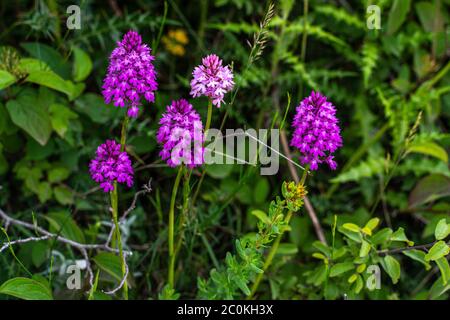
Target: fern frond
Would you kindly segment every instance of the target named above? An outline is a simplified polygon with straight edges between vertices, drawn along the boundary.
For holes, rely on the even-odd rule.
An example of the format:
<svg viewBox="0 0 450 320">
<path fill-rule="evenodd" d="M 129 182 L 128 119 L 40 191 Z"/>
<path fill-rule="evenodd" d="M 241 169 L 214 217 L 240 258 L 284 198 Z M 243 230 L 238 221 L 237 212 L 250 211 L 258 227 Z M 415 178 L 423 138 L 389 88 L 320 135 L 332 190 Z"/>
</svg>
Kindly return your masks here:
<svg viewBox="0 0 450 320">
<path fill-rule="evenodd" d="M 373 70 L 375 69 L 378 60 L 379 54 L 377 46 L 374 43 L 370 42 L 365 42 L 362 48 L 362 53 L 361 68 L 363 75 L 365 88 L 367 88 L 369 83 L 369 79 L 371 78 Z"/>
<path fill-rule="evenodd" d="M 346 10 L 329 5 L 322 5 L 324 6 L 319 6 L 315 8 L 315 12 L 325 15 L 334 19 L 339 22 L 345 23 L 349 26 L 357 28 L 361 30 L 365 30 L 365 25 L 358 17 L 347 12 Z"/>
<path fill-rule="evenodd" d="M 381 173 L 385 170 L 387 163 L 386 159 L 382 158 L 369 158 L 368 160 L 360 162 L 360 163 L 349 170 L 342 173 L 335 178 L 330 181 L 333 183 L 341 183 L 353 181 L 358 181 L 364 178 L 369 178 Z"/>
</svg>

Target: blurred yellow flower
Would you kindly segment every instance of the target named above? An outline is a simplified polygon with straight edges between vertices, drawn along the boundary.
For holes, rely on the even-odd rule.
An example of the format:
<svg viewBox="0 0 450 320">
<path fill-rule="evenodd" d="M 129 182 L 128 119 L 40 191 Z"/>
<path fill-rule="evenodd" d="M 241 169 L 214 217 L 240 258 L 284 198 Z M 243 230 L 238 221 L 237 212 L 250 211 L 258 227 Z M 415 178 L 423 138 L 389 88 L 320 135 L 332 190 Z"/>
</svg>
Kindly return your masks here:
<svg viewBox="0 0 450 320">
<path fill-rule="evenodd" d="M 185 52 L 185 45 L 188 44 L 189 40 L 186 33 L 184 29 L 177 29 L 173 30 L 169 30 L 167 34 L 162 37 L 162 42 L 166 49 L 168 51 L 172 54 L 178 56 L 184 56 Z"/>
</svg>

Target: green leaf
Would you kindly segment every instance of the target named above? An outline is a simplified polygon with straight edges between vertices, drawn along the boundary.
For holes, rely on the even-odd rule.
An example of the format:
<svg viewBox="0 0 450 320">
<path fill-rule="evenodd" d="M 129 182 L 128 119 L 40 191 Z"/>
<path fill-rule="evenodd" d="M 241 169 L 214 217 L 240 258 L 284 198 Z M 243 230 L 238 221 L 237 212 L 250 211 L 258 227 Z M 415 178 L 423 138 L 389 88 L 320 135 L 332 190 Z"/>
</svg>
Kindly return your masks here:
<svg viewBox="0 0 450 320">
<path fill-rule="evenodd" d="M 64 186 L 58 186 L 54 188 L 54 194 L 56 199 L 60 204 L 64 205 L 73 204 L 74 200 L 73 197 L 73 192 L 66 187 Z"/>
<path fill-rule="evenodd" d="M 248 288 L 247 284 L 246 284 L 244 279 L 240 277 L 236 277 L 234 280 L 237 285 L 243 292 L 246 296 L 250 295 L 251 293 L 250 289 Z"/>
<path fill-rule="evenodd" d="M 375 245 L 379 245 L 384 243 L 388 241 L 392 235 L 393 233 L 393 231 L 389 228 L 384 228 L 382 229 L 376 233 L 370 238 L 371 242 Z"/>
<path fill-rule="evenodd" d="M 31 257 L 32 262 L 35 267 L 39 267 L 47 260 L 49 251 L 48 249 L 49 247 L 47 243 L 42 241 L 41 242 L 37 242 L 32 244 Z"/>
<path fill-rule="evenodd" d="M 56 50 L 52 47 L 48 45 L 36 42 L 29 42 L 27 43 L 21 43 L 21 47 L 23 47 L 29 54 L 35 58 L 45 62 L 52 70 L 60 76 L 66 79 L 70 78 L 70 66 L 65 58 Z"/>
<path fill-rule="evenodd" d="M 328 257 L 332 256 L 331 255 L 331 248 L 327 245 L 323 243 L 320 241 L 314 241 L 312 245 L 317 249 L 327 256 Z"/>
<path fill-rule="evenodd" d="M 48 181 L 51 183 L 56 183 L 61 182 L 68 178 L 70 174 L 70 171 L 67 169 L 63 167 L 52 167 L 48 172 Z"/>
<path fill-rule="evenodd" d="M 437 299 L 440 297 L 449 290 L 450 290 L 450 284 L 444 285 L 443 286 L 443 282 L 442 277 L 439 277 L 434 283 L 431 288 L 429 292 L 428 298 L 432 300 Z"/>
<path fill-rule="evenodd" d="M 120 281 L 123 279 L 122 274 L 121 264 L 120 257 L 111 253 L 102 252 L 93 258 L 94 261 L 98 266 L 100 268 L 109 274 L 117 280 Z"/>
<path fill-rule="evenodd" d="M 357 275 L 356 280 L 356 281 L 353 286 L 352 289 L 356 294 L 360 294 L 358 293 L 363 289 L 364 285 L 363 278 L 362 279 L 361 275 Z"/>
<path fill-rule="evenodd" d="M 445 257 L 441 257 L 435 261 L 439 268 L 441 273 L 443 286 L 444 284 L 446 286 L 450 279 L 450 267 L 448 261 Z"/>
<path fill-rule="evenodd" d="M 298 248 L 295 244 L 291 243 L 281 243 L 279 246 L 277 251 L 276 252 L 277 255 L 293 255 L 297 254 L 298 250 Z"/>
<path fill-rule="evenodd" d="M 386 162 L 385 158 L 370 158 L 366 161 L 362 161 L 355 165 L 350 169 L 341 173 L 335 178 L 330 181 L 333 183 L 341 183 L 353 181 L 359 181 L 364 178 L 369 178 L 375 175 L 380 173 L 384 170 Z"/>
<path fill-rule="evenodd" d="M 443 241 L 437 241 L 432 247 L 426 255 L 425 258 L 426 261 L 435 261 L 449 254 L 450 252 L 450 247 Z"/>
<path fill-rule="evenodd" d="M 401 226 L 398 230 L 393 233 L 390 239 L 392 241 L 396 241 L 403 242 L 407 243 L 408 246 L 413 246 L 414 244 L 414 242 L 410 241 L 406 236 L 403 228 Z"/>
<path fill-rule="evenodd" d="M 344 228 L 350 231 L 354 232 L 359 233 L 361 229 L 360 228 L 360 227 L 355 224 L 351 223 L 345 223 L 341 226 Z"/>
<path fill-rule="evenodd" d="M 360 257 L 362 258 L 367 256 L 369 253 L 371 249 L 371 247 L 369 243 L 367 241 L 363 240 L 362 239 L 362 244 L 360 249 L 359 256 Z"/>
<path fill-rule="evenodd" d="M 8 87 L 12 84 L 16 82 L 16 80 L 15 76 L 9 73 L 8 71 L 4 70 L 0 70 L 0 90 L 4 89 Z"/>
<path fill-rule="evenodd" d="M 327 261 L 327 257 L 321 253 L 316 252 L 312 254 L 312 258 L 313 257 L 317 259 Z"/>
<path fill-rule="evenodd" d="M 63 212 L 51 212 L 46 215 L 46 219 L 48 220 L 52 228 L 54 228 L 55 232 L 60 232 L 62 236 L 63 236 L 69 239 L 80 243 L 84 243 L 85 239 L 84 235 L 82 231 L 78 226 L 69 213 Z"/>
<path fill-rule="evenodd" d="M 252 209 L 251 214 L 255 216 L 261 221 L 266 224 L 270 224 L 271 221 L 270 220 L 266 213 L 260 210 L 253 210 Z"/>
<path fill-rule="evenodd" d="M 414 250 L 416 249 L 412 250 L 407 250 L 403 251 L 403 254 L 410 258 L 423 264 L 424 265 L 426 270 L 427 270 L 431 269 L 431 265 L 425 260 L 426 253 L 420 250 Z"/>
<path fill-rule="evenodd" d="M 399 29 L 406 19 L 408 13 L 410 9 L 411 0 L 394 0 L 394 2 L 389 13 L 388 20 L 387 33 L 390 35 L 394 33 Z"/>
<path fill-rule="evenodd" d="M 419 206 L 446 196 L 450 196 L 450 178 L 440 174 L 432 174 L 420 180 L 414 188 L 409 197 L 408 202 L 409 208 L 415 208 Z"/>
<path fill-rule="evenodd" d="M 349 277 L 347 281 L 349 282 L 347 283 L 351 283 L 350 284 L 355 282 L 357 280 L 358 276 L 358 274 L 354 273 L 356 274 L 353 274 Z"/>
<path fill-rule="evenodd" d="M 435 236 L 436 240 L 442 240 L 446 238 L 450 233 L 450 226 L 447 222 L 445 218 L 439 221 L 435 229 Z"/>
<path fill-rule="evenodd" d="M 331 277 L 335 277 L 340 275 L 344 273 L 354 269 L 354 265 L 353 262 L 341 262 L 343 263 L 338 263 L 334 265 L 331 267 L 329 276 Z"/>
<path fill-rule="evenodd" d="M 391 278 L 394 285 L 397 283 L 400 277 L 401 273 L 400 265 L 398 261 L 393 257 L 388 255 L 384 257 L 384 263 L 382 264 L 385 270 Z"/>
<path fill-rule="evenodd" d="M 4 283 L 0 286 L 0 293 L 13 296 L 21 299 L 28 300 L 53 300 L 52 294 L 50 290 L 45 285 L 38 281 L 28 278 L 18 277 L 9 280 Z"/>
<path fill-rule="evenodd" d="M 373 218 L 367 222 L 365 226 L 365 228 L 367 228 L 373 231 L 378 225 L 380 221 L 380 219 L 378 218 Z"/>
<path fill-rule="evenodd" d="M 123 112 L 123 108 L 119 108 L 108 106 L 104 103 L 103 97 L 97 94 L 91 93 L 87 93 L 76 99 L 75 104 L 77 111 L 80 111 L 88 116 L 92 121 L 96 123 L 103 124 L 109 121 L 119 114 L 117 112 Z"/>
<path fill-rule="evenodd" d="M 17 98 L 16 100 L 11 100 L 7 102 L 6 107 L 13 123 L 28 133 L 33 138 L 42 145 L 46 144 L 51 134 L 51 127 L 50 118 L 47 111 L 44 107 L 36 102 L 37 98 L 35 94 L 31 94 L 30 91 L 23 91 Z"/>
<path fill-rule="evenodd" d="M 40 184 L 39 182 L 37 193 L 40 202 L 43 203 L 47 202 L 52 196 L 52 192 L 51 185 L 47 182 L 41 182 Z"/>
<path fill-rule="evenodd" d="M 254 202 L 257 204 L 261 204 L 265 201 L 266 201 L 268 195 L 270 191 L 270 186 L 266 178 L 259 178 L 254 188 L 253 199 L 254 197 Z"/>
<path fill-rule="evenodd" d="M 72 82 L 65 80 L 58 75 L 52 71 L 32 71 L 26 79 L 26 81 L 47 87 L 63 93 L 67 95 L 71 100 L 75 94 L 75 88 Z"/>
<path fill-rule="evenodd" d="M 49 106 L 49 111 L 51 115 L 51 122 L 53 129 L 57 132 L 60 137 L 64 138 L 65 135 L 69 127 L 70 120 L 78 118 L 78 115 L 72 111 L 67 107 L 61 104 L 53 104 Z"/>
<path fill-rule="evenodd" d="M 22 58 L 19 62 L 19 63 L 18 67 L 26 73 L 28 74 L 39 71 L 51 71 L 51 70 L 48 65 L 44 62 L 40 60 L 31 58 Z"/>
<path fill-rule="evenodd" d="M 415 6 L 416 12 L 423 27 L 426 32 L 433 32 L 435 27 L 435 22 L 437 18 L 436 15 L 435 7 L 433 3 L 429 2 L 422 1 L 415 4 Z"/>
<path fill-rule="evenodd" d="M 218 179 L 222 179 L 227 177 L 231 173 L 233 169 L 233 165 L 229 164 L 209 164 L 206 169 L 206 173 L 213 178 Z"/>
<path fill-rule="evenodd" d="M 435 143 L 431 142 L 420 142 L 418 143 L 414 143 L 407 148 L 407 153 L 419 153 L 429 155 L 441 160 L 445 163 L 447 164 L 448 162 L 448 155 L 446 151 L 440 146 Z"/>
<path fill-rule="evenodd" d="M 88 54 L 79 48 L 77 47 L 73 47 L 74 57 L 73 77 L 75 81 L 79 82 L 85 80 L 89 75 L 92 70 L 92 62 Z"/>
</svg>

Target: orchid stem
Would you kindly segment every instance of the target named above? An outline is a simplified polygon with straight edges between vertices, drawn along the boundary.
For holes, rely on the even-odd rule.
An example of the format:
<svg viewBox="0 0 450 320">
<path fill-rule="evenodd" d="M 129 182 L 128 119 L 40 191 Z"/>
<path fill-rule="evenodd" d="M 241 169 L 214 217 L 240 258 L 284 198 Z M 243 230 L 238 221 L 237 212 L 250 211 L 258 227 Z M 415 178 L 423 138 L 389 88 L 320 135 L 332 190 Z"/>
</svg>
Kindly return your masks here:
<svg viewBox="0 0 450 320">
<path fill-rule="evenodd" d="M 181 178 L 183 171 L 184 166 L 182 164 L 179 168 L 173 188 L 171 198 L 169 214 L 168 238 L 169 252 L 169 257 L 168 278 L 168 282 L 171 288 L 174 288 L 174 275 L 175 261 L 174 238 L 174 231 L 175 213 L 174 215 L 176 197 Z"/>
<path fill-rule="evenodd" d="M 211 122 L 212 114 L 212 101 L 210 100 L 209 99 L 208 104 L 207 118 L 204 131 L 206 136 L 208 130 L 209 130 Z"/>
<path fill-rule="evenodd" d="M 112 210 L 112 214 L 115 227 L 115 232 L 114 230 L 115 237 L 119 251 L 119 254 L 121 262 L 121 266 L 122 276 L 125 277 L 126 273 L 125 258 L 124 258 L 122 242 L 120 228 L 118 221 L 118 186 L 117 181 L 114 181 L 114 190 L 110 193 Z M 122 124 L 120 143 L 122 148 L 120 148 L 121 152 L 125 151 L 125 147 L 129 118 L 130 117 L 126 116 Z M 124 299 L 128 301 L 128 285 L 126 280 L 123 286 L 123 291 Z"/>
</svg>

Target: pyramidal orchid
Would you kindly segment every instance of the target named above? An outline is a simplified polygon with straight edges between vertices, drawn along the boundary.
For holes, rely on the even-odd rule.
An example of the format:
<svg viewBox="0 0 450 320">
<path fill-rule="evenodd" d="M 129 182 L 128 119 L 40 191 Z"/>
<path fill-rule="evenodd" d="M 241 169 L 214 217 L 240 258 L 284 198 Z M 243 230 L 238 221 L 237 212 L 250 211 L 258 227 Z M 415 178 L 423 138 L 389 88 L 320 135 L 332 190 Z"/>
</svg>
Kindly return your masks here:
<svg viewBox="0 0 450 320">
<path fill-rule="evenodd" d="M 122 183 L 130 187 L 133 185 L 133 169 L 128 154 L 120 151 L 120 144 L 119 144 L 113 140 L 107 140 L 105 143 L 100 145 L 97 149 L 95 158 L 90 162 L 89 169 L 92 179 L 98 183 L 99 183 L 104 192 L 110 192 L 114 190 L 114 182 Z"/>
<path fill-rule="evenodd" d="M 184 99 L 181 99 L 176 101 L 172 101 L 171 105 L 167 106 L 166 111 L 162 116 L 160 122 L 160 127 L 157 134 L 157 140 L 162 146 L 160 153 L 161 158 L 171 167 L 175 167 L 184 162 L 189 168 L 193 168 L 202 164 L 204 151 L 203 144 L 203 128 L 200 116 L 188 101 Z"/>
<path fill-rule="evenodd" d="M 122 40 L 118 42 L 116 47 L 111 54 L 107 73 L 102 88 L 102 92 L 106 103 L 113 102 L 115 106 L 124 107 L 128 108 L 127 116 L 136 118 L 138 115 L 140 102 L 142 98 L 150 102 L 154 102 L 155 98 L 154 92 L 157 90 L 156 73 L 153 64 L 154 56 L 151 55 L 151 50 L 147 45 L 142 43 L 142 38 L 136 31 L 128 31 L 124 36 Z"/>
<path fill-rule="evenodd" d="M 231 68 L 228 66 L 223 66 L 222 61 L 217 55 L 212 54 L 202 58 L 202 64 L 196 67 L 193 72 L 193 78 L 191 81 L 191 90 L 190 94 L 194 97 L 205 96 L 209 98 L 215 106 L 219 108 L 224 99 L 224 95 L 232 89 L 234 85 L 233 78 L 233 74 Z"/>
<path fill-rule="evenodd" d="M 294 131 L 290 145 L 295 147 L 301 152 L 300 160 L 303 165 L 309 165 L 310 170 L 317 170 L 319 165 L 324 162 L 333 170 L 337 169 L 337 164 L 334 160 L 333 153 L 342 146 L 342 140 L 335 107 L 331 102 L 327 101 L 327 97 L 318 92 L 313 91 L 310 96 L 304 99 L 296 109 L 296 113 L 292 124 Z"/>
</svg>

